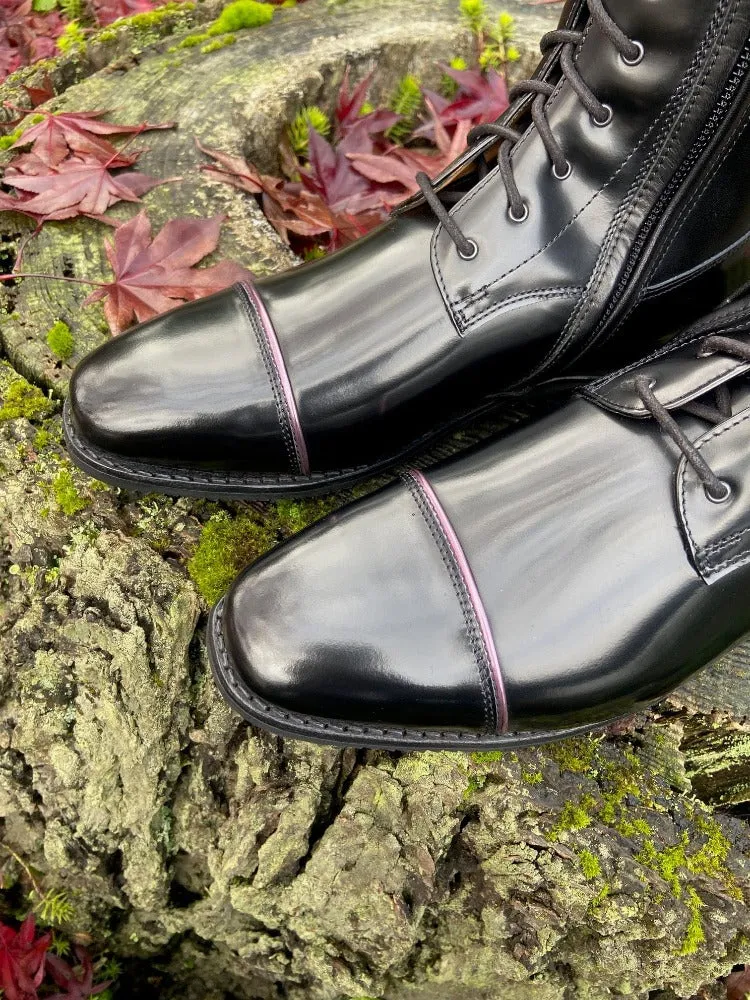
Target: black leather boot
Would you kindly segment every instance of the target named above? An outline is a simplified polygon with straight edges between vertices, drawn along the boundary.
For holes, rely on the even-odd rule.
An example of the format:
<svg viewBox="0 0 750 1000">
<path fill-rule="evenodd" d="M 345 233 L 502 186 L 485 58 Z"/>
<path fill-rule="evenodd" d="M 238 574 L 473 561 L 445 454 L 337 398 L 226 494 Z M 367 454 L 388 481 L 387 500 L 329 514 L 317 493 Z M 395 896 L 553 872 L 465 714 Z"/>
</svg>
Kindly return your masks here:
<svg viewBox="0 0 750 1000">
<path fill-rule="evenodd" d="M 698 323 L 674 345 L 593 384 L 558 411 L 427 473 L 408 471 L 401 482 L 343 509 L 263 558 L 239 578 L 213 613 L 208 637 L 215 676 L 227 701 L 249 721 L 284 735 L 331 743 L 394 748 L 502 748 L 538 743 L 602 726 L 650 705 L 750 630 L 750 298 Z"/>
<path fill-rule="evenodd" d="M 71 455 L 86 471 L 115 485 L 164 492 L 248 498 L 311 493 L 345 486 L 395 463 L 464 417 L 546 381 L 609 364 L 624 350 L 632 357 L 643 330 L 659 338 L 669 331 L 649 315 L 670 315 L 674 301 L 691 303 L 700 296 L 704 310 L 722 301 L 750 234 L 750 0 L 568 0 L 560 24 L 541 44 L 545 55 L 534 79 L 516 87 L 513 106 L 499 123 L 476 129 L 467 152 L 433 184 L 421 177 L 423 193 L 400 208 L 381 229 L 331 257 L 182 307 L 109 342 L 81 364 L 73 379 L 65 426 Z"/>
</svg>

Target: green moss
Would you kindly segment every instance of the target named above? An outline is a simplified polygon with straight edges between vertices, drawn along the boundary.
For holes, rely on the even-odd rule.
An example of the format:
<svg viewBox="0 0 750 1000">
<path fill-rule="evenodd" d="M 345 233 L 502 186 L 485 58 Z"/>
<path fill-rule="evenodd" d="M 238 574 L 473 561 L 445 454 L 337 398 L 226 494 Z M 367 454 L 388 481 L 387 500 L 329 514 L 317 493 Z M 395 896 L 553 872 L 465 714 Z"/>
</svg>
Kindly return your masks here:
<svg viewBox="0 0 750 1000">
<path fill-rule="evenodd" d="M 174 46 L 169 49 L 168 52 L 173 52 L 185 48 L 187 49 L 198 46 L 205 42 L 209 41 L 210 37 L 208 33 L 201 33 L 187 36 Z"/>
<path fill-rule="evenodd" d="M 624 836 L 629 837 L 634 837 L 638 835 L 647 837 L 653 832 L 648 822 L 642 819 L 631 820 L 625 817 L 615 824 L 616 829 Z"/>
<path fill-rule="evenodd" d="M 496 763 L 502 761 L 504 755 L 502 751 L 490 751 L 486 752 L 475 752 L 470 754 L 470 758 L 473 763 L 480 766 Z"/>
<path fill-rule="evenodd" d="M 81 52 L 85 49 L 86 37 L 84 31 L 80 27 L 77 21 L 70 21 L 65 27 L 63 31 L 57 38 L 57 46 L 62 53 L 67 54 L 76 54 Z"/>
<path fill-rule="evenodd" d="M 34 439 L 33 446 L 35 451 L 41 451 L 51 442 L 51 436 L 48 430 L 42 428 L 37 431 Z"/>
<path fill-rule="evenodd" d="M 202 54 L 207 54 L 221 49 L 236 42 L 236 36 L 232 34 L 228 34 L 213 40 L 202 46 L 200 50 Z"/>
<path fill-rule="evenodd" d="M 59 508 L 66 516 L 71 516 L 79 512 L 89 505 L 89 501 L 80 495 L 75 485 L 70 469 L 63 466 L 56 475 L 51 484 L 52 492 Z"/>
<path fill-rule="evenodd" d="M 581 869 L 585 877 L 590 880 L 593 880 L 600 877 L 602 873 L 601 865 L 599 860 L 594 854 L 587 850 L 581 850 L 578 855 Z"/>
<path fill-rule="evenodd" d="M 701 914 L 704 905 L 697 892 L 693 887 L 689 886 L 687 890 L 687 901 L 690 917 L 681 948 L 679 954 L 684 956 L 695 954 L 705 939 L 705 934 Z"/>
<path fill-rule="evenodd" d="M 592 899 L 589 905 L 589 912 L 592 913 L 596 911 L 605 901 L 611 894 L 612 890 L 609 885 L 604 885 Z"/>
<path fill-rule="evenodd" d="M 542 771 L 521 770 L 521 778 L 524 783 L 531 785 L 537 785 L 542 783 L 544 777 Z"/>
<path fill-rule="evenodd" d="M 209 29 L 209 34 L 219 34 L 258 27 L 268 23 L 273 19 L 274 9 L 270 4 L 262 3 L 257 0 L 235 0 L 224 8 Z"/>
<path fill-rule="evenodd" d="M 566 802 L 564 805 L 558 821 L 548 835 L 550 840 L 557 841 L 562 832 L 576 832 L 590 826 L 592 822 L 591 810 L 596 804 L 594 799 L 586 794 L 580 803 Z"/>
<path fill-rule="evenodd" d="M 70 329 L 67 324 L 62 321 L 56 321 L 48 332 L 46 338 L 48 346 L 53 354 L 61 360 L 66 361 L 72 357 L 74 350 L 74 339 Z"/>
<path fill-rule="evenodd" d="M 52 402 L 36 387 L 31 385 L 21 378 L 10 384 L 3 396 L 3 402 L 0 408 L 0 421 L 5 421 L 23 418 L 30 420 L 48 415 L 53 408 Z"/>
<path fill-rule="evenodd" d="M 7 150 L 19 139 L 22 134 L 20 129 L 6 135 L 0 137 L 0 150 Z"/>
<path fill-rule="evenodd" d="M 233 519 L 223 512 L 214 516 L 204 525 L 196 551 L 188 563 L 188 570 L 200 593 L 208 603 L 215 603 L 227 589 L 239 571 L 271 547 L 276 539 L 276 534 L 271 526 L 264 523 L 261 515 L 254 512 L 241 515 Z"/>
<path fill-rule="evenodd" d="M 140 34 L 146 34 L 151 33 L 166 20 L 175 17 L 178 22 L 186 20 L 185 15 L 196 8 L 196 4 L 191 0 L 180 2 L 174 1 L 165 4 L 152 11 L 143 12 L 119 19 L 111 25 L 97 32 L 94 37 L 94 41 L 105 42 L 116 40 L 123 29 L 133 29 Z"/>
<path fill-rule="evenodd" d="M 597 758 L 598 748 L 602 738 L 592 738 L 569 739 L 545 748 L 545 755 L 556 762 L 561 771 L 577 773 L 586 773 L 591 771 Z"/>
</svg>

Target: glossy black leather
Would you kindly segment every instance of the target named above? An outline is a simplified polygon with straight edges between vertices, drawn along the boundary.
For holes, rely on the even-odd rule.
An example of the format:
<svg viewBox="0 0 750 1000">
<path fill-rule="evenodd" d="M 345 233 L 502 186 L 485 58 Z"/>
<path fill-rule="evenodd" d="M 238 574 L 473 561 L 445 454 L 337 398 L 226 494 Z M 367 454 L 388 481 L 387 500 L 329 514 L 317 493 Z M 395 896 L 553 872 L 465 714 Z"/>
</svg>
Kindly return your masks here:
<svg viewBox="0 0 750 1000">
<path fill-rule="evenodd" d="M 750 0 L 607 0 L 608 10 L 626 32 L 645 46 L 642 64 L 629 67 L 589 17 L 585 3 L 569 0 L 561 23 L 588 31 L 577 55 L 578 70 L 593 92 L 615 110 L 611 125 L 598 128 L 559 71 L 554 52 L 543 61 L 537 75 L 558 84 L 547 110 L 551 126 L 573 168 L 568 180 L 556 180 L 536 127 L 527 127 L 528 100 L 508 114 L 508 121 L 527 131 L 512 153 L 515 174 L 530 211 L 523 225 L 510 221 L 505 187 L 495 169 L 470 189 L 451 213 L 480 249 L 476 260 L 462 261 L 442 225 L 419 197 L 400 210 L 379 230 L 335 255 L 257 282 L 257 289 L 280 349 L 312 470 L 330 474 L 355 467 L 364 474 L 385 457 L 396 457 L 429 434 L 507 392 L 522 392 L 538 381 L 567 371 L 595 346 L 604 365 L 626 321 L 653 330 L 651 296 L 677 287 L 688 297 L 693 283 L 722 272 L 728 256 L 750 231 L 750 187 L 734 182 L 743 174 L 750 114 L 750 75 L 741 54 L 750 36 Z M 261 473 L 305 475 L 283 435 L 289 436 L 274 377 L 257 345 L 259 315 L 249 314 L 240 289 L 215 296 L 207 306 L 190 305 L 103 346 L 81 365 L 71 384 L 71 419 L 87 443 L 110 454 L 196 468 L 215 467 Z M 463 166 L 491 153 L 490 141 L 460 159 Z M 465 184 L 456 165 L 438 185 Z M 731 83 L 732 94 L 717 116 L 717 101 Z"/>
<path fill-rule="evenodd" d="M 507 698 L 510 733 L 535 733 L 541 738 L 569 728 L 606 722 L 651 704 L 750 630 L 750 386 L 747 363 L 722 354 L 698 360 L 698 343 L 717 330 L 750 343 L 750 299 L 697 326 L 681 342 L 638 365 L 600 380 L 558 411 L 425 474 L 463 550 L 491 628 Z M 234 582 L 224 603 L 222 634 L 241 687 L 294 716 L 321 717 L 337 727 L 338 739 L 358 742 L 340 726 L 405 726 L 407 731 L 489 731 L 481 660 L 464 616 L 467 591 L 451 575 L 442 542 L 405 482 L 351 505 L 268 555 Z M 712 503 L 680 450 L 650 416 L 633 388 L 637 373 L 655 380 L 655 393 L 734 491 L 726 504 Z M 723 384 L 731 387 L 734 415 L 716 427 L 679 409 Z"/>
</svg>

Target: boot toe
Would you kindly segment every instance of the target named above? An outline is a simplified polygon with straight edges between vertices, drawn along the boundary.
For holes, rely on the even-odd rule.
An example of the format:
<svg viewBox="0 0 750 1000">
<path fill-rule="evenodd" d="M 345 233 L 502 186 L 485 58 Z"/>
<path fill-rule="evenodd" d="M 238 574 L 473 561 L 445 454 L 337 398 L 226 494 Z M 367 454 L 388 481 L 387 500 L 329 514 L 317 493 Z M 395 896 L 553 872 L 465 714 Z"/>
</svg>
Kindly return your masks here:
<svg viewBox="0 0 750 1000">
<path fill-rule="evenodd" d="M 408 491 L 399 484 L 327 519 L 251 567 L 237 580 L 225 598 L 218 630 L 226 658 L 217 671 L 230 670 L 229 682 L 251 701 L 259 698 L 279 710 L 345 724 L 418 728 L 483 730 L 487 724 L 486 709 L 474 655 L 468 644 L 461 608 L 439 552 Z"/>
<path fill-rule="evenodd" d="M 271 472 L 288 469 L 289 460 L 266 367 L 240 289 L 234 288 L 188 304 L 147 322 L 104 344 L 79 365 L 71 380 L 69 404 L 72 423 L 87 445 L 115 455 L 175 464 L 252 467 Z"/>
</svg>

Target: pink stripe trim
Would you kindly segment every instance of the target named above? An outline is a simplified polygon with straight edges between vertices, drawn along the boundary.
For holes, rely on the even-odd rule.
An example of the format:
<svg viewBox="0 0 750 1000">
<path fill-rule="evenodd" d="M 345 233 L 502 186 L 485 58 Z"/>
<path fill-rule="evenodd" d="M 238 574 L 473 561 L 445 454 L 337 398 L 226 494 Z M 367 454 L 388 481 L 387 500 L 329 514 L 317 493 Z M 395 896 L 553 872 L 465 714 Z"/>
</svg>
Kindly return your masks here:
<svg viewBox="0 0 750 1000">
<path fill-rule="evenodd" d="M 280 382 L 285 401 L 301 474 L 310 475 L 310 463 L 297 405 L 286 365 L 279 341 L 266 307 L 256 289 L 249 282 L 243 282 L 243 287 L 250 298 L 259 316 Z"/>
<path fill-rule="evenodd" d="M 478 622 L 487 656 L 496 700 L 499 733 L 505 733 L 508 728 L 508 710 L 506 693 L 497 650 L 489 620 L 469 562 L 453 527 L 432 486 L 421 471 L 410 469 L 409 473 L 420 487 L 443 531 L 461 574 Z"/>
</svg>

